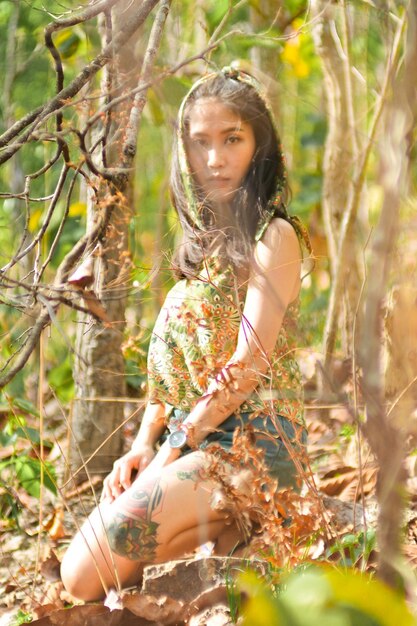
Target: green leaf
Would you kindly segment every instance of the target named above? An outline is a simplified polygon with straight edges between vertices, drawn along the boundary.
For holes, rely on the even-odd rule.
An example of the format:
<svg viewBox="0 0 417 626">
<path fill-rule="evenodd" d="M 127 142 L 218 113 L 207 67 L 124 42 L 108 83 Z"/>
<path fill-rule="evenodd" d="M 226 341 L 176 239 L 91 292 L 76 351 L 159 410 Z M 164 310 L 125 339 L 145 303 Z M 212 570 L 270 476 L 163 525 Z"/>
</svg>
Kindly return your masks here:
<svg viewBox="0 0 417 626">
<path fill-rule="evenodd" d="M 16 436 L 29 441 L 35 444 L 40 444 L 41 439 L 39 431 L 31 427 L 27 427 L 23 428 L 19 426 L 15 431 Z"/>
<path fill-rule="evenodd" d="M 0 445 L 3 447 L 14 445 L 17 439 L 17 434 L 14 432 L 10 432 L 8 428 L 7 427 L 0 432 Z"/>
<path fill-rule="evenodd" d="M 229 5 L 229 0 L 215 0 L 217 1 L 210 6 L 213 8 L 208 9 L 206 13 L 207 21 L 211 29 L 214 29 L 222 19 L 228 9 Z"/>
<path fill-rule="evenodd" d="M 37 471 L 33 465 L 32 460 L 27 456 L 16 458 L 15 464 L 16 474 L 20 484 L 30 495 L 39 498 L 40 492 L 40 471 Z"/>
<path fill-rule="evenodd" d="M 256 574 L 248 571 L 243 574 L 239 577 L 238 588 L 246 594 L 248 598 L 245 604 L 243 612 L 243 626 L 277 626 L 282 623 L 281 621 L 279 609 L 272 594 L 268 592 L 266 586 L 261 582 Z"/>
<path fill-rule="evenodd" d="M 272 597 L 265 592 L 263 592 L 250 598 L 246 604 L 243 613 L 243 626 L 277 626 L 282 624 L 291 625 L 287 622 L 282 622 L 278 606 L 274 602 Z M 295 623 L 290 626 L 297 626 Z"/>
<path fill-rule="evenodd" d="M 41 464 L 39 460 L 24 455 L 24 456 L 16 458 L 15 462 L 16 474 L 21 486 L 31 495 L 37 498 L 40 496 L 41 474 Z M 53 493 L 57 494 L 56 486 L 50 475 L 53 471 L 51 464 L 45 464 L 43 475 L 44 486 Z"/>
<path fill-rule="evenodd" d="M 13 617 L 11 622 L 9 622 L 9 626 L 20 626 L 23 624 L 31 623 L 33 620 L 33 618 L 30 613 L 28 613 L 20 609 L 19 610 L 15 616 Z"/>
<path fill-rule="evenodd" d="M 55 495 L 57 495 L 57 491 L 55 471 L 51 464 L 47 463 L 45 463 L 45 467 L 47 471 L 45 471 L 44 476 L 44 485 L 49 491 Z"/>
<path fill-rule="evenodd" d="M 306 147 L 315 147 L 322 148 L 324 144 L 326 138 L 327 132 L 327 121 L 324 115 L 315 114 L 311 114 L 307 117 L 307 121 L 311 123 L 312 125 L 310 132 L 302 134 L 300 138 L 300 142 L 301 146 Z"/>
<path fill-rule="evenodd" d="M 154 98 L 160 102 L 171 105 L 177 108 L 192 84 L 190 80 L 180 76 L 168 76 L 160 86 L 155 87 L 155 92 L 153 89 L 149 91 L 149 96 L 152 104 Z M 159 115 L 163 115 L 162 111 Z"/>
<path fill-rule="evenodd" d="M 72 369 L 70 360 L 68 356 L 59 358 L 59 352 L 57 358 L 57 364 L 52 367 L 51 368 L 48 373 L 48 382 L 58 398 L 64 402 L 70 401 L 74 395 L 74 383 L 72 373 Z"/>
<path fill-rule="evenodd" d="M 0 492 L 0 518 L 6 522 L 7 522 L 7 528 L 10 529 L 15 528 L 19 528 L 19 515 L 21 507 L 17 500 L 6 490 L 4 492 Z"/>
<path fill-rule="evenodd" d="M 78 51 L 79 47 L 81 43 L 81 39 L 78 33 L 73 29 L 66 29 L 59 32 L 55 37 L 54 41 L 55 45 L 59 52 L 62 58 L 67 60 L 74 56 Z"/>
<path fill-rule="evenodd" d="M 10 3 L 6 2 L 1 2 L 0 5 L 0 26 L 7 25 L 11 15 L 13 9 L 13 5 L 10 1 Z"/>
<path fill-rule="evenodd" d="M 152 89 L 148 90 L 147 103 L 147 107 L 152 119 L 152 122 L 157 126 L 162 126 L 165 122 L 165 117 L 163 109 L 160 101 L 158 97 Z"/>
<path fill-rule="evenodd" d="M 28 400 L 20 398 L 13 398 L 12 402 L 13 406 L 14 407 L 18 408 L 27 414 L 31 415 L 35 417 L 39 417 L 39 412 L 37 408 L 30 402 Z"/>
</svg>

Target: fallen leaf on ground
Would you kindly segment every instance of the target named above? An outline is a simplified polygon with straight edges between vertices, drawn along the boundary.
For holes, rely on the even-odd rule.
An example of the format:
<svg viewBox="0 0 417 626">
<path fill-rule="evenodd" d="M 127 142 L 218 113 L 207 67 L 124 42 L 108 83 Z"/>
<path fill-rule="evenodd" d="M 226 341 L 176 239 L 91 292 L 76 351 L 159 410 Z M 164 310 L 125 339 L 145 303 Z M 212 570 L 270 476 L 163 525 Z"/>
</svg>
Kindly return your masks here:
<svg viewBox="0 0 417 626">
<path fill-rule="evenodd" d="M 64 522 L 64 510 L 61 508 L 55 510 L 51 521 L 48 528 L 47 528 L 49 536 L 55 541 L 64 537 L 67 536 L 63 522 Z"/>
<path fill-rule="evenodd" d="M 52 549 L 40 566 L 40 572 L 43 577 L 47 580 L 52 582 L 60 580 L 60 562 L 53 550 Z"/>
<path fill-rule="evenodd" d="M 188 615 L 188 607 L 182 602 L 166 596 L 155 597 L 143 594 L 140 592 L 122 595 L 123 606 L 136 615 L 151 621 L 167 625 L 182 623 Z"/>
<path fill-rule="evenodd" d="M 146 620 L 142 620 L 138 623 L 138 617 L 127 610 L 110 612 L 110 610 L 102 605 L 85 605 L 81 606 L 76 606 L 66 609 L 55 611 L 49 615 L 35 620 L 30 623 L 39 626 L 139 626 L 155 626 L 154 622 L 150 622 Z"/>
</svg>

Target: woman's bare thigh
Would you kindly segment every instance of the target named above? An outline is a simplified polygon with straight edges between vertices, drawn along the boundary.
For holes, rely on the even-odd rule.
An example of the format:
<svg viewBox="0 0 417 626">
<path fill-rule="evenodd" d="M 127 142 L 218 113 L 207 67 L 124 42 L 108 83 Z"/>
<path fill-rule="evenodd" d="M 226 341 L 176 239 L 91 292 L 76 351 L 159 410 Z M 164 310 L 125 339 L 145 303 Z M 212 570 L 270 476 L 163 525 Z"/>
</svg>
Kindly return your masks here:
<svg viewBox="0 0 417 626">
<path fill-rule="evenodd" d="M 207 462 L 204 452 L 195 452 L 177 460 L 152 476 L 148 474 L 143 480 L 139 477 L 128 490 L 121 495 L 111 506 L 110 515 L 106 523 L 107 536 L 113 551 L 121 556 L 136 560 L 152 562 L 173 558 L 212 538 L 212 533 L 209 529 L 212 522 L 226 523 L 226 513 L 215 510 L 212 505 L 212 498 L 216 485 L 204 478 L 204 469 Z"/>
<path fill-rule="evenodd" d="M 99 509 L 95 509 L 70 545 L 63 561 L 62 576 L 64 583 L 72 594 L 87 600 L 99 597 L 111 587 L 125 586 L 138 581 L 141 575 L 141 564 L 159 562 L 183 556 L 207 541 L 215 541 L 229 523 L 226 514 L 212 507 L 212 497 L 216 487 L 215 483 L 204 478 L 207 456 L 202 452 L 198 451 L 180 458 L 154 474 L 148 472 L 138 478 L 127 491 L 111 503 L 103 502 Z"/>
</svg>

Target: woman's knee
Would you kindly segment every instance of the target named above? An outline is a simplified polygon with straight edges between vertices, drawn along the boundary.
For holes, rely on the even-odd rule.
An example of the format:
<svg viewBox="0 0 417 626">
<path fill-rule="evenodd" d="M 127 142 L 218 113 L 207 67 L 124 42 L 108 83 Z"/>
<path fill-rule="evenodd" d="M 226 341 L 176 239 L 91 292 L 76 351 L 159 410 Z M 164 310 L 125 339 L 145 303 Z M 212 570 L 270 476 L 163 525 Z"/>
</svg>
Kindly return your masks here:
<svg viewBox="0 0 417 626">
<path fill-rule="evenodd" d="M 66 591 L 76 598 L 86 601 L 90 601 L 99 599 L 104 596 L 104 591 L 98 575 L 96 571 L 92 571 L 91 564 L 91 558 L 87 563 L 84 554 L 80 554 L 70 545 L 62 560 L 61 567 L 61 579 Z"/>
<path fill-rule="evenodd" d="M 77 598 L 84 600 L 94 600 L 103 596 L 103 585 L 101 584 L 100 573 L 108 578 L 108 554 L 105 543 L 102 512 L 95 509 L 81 529 L 75 536 L 68 547 L 61 564 L 61 579 L 67 591 Z"/>
</svg>

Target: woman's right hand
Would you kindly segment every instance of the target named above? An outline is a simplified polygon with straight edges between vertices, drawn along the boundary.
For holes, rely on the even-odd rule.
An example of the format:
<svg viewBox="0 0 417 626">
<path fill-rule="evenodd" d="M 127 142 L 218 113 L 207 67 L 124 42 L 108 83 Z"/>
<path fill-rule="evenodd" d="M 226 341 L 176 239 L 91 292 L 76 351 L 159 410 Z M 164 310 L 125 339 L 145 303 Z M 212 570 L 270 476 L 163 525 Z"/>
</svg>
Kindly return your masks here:
<svg viewBox="0 0 417 626">
<path fill-rule="evenodd" d="M 152 446 L 144 445 L 129 451 L 114 463 L 112 472 L 104 479 L 101 500 L 113 501 L 126 490 L 130 487 L 135 478 L 147 467 L 155 456 L 155 452 Z"/>
</svg>

